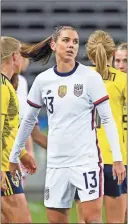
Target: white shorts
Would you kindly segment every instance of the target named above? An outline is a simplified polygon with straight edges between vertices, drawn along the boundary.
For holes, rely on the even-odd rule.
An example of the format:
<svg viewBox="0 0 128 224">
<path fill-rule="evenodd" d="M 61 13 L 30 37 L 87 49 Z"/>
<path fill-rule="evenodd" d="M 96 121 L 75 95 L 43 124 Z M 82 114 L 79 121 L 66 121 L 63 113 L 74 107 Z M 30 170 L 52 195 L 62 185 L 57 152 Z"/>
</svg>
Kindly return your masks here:
<svg viewBox="0 0 128 224">
<path fill-rule="evenodd" d="M 90 166 L 90 164 L 88 165 L 84 165 L 75 167 L 63 168 L 47 168 L 46 175 L 45 189 L 44 196 L 44 203 L 46 207 L 55 208 L 71 208 L 72 206 L 72 202 L 73 202 L 76 190 L 77 189 L 79 197 L 81 202 L 88 201 L 90 201 L 98 198 L 103 195 L 103 187 L 104 183 L 103 178 L 103 168 L 102 164 L 97 164 Z"/>
</svg>

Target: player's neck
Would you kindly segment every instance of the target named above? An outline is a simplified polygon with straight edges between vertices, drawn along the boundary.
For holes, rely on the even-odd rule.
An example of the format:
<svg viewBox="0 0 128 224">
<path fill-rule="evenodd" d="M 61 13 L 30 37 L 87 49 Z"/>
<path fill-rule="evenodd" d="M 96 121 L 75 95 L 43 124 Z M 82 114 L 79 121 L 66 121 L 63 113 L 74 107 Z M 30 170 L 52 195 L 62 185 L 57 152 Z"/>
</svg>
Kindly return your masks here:
<svg viewBox="0 0 128 224">
<path fill-rule="evenodd" d="M 10 80 L 12 77 L 14 73 L 13 69 L 9 69 L 11 68 L 8 66 L 1 65 L 1 73 L 5 76 Z"/>
<path fill-rule="evenodd" d="M 65 73 L 69 72 L 73 69 L 75 65 L 75 61 L 70 62 L 70 63 L 60 61 L 62 60 L 59 61 L 58 59 L 57 64 L 57 71 L 60 72 Z"/>
</svg>

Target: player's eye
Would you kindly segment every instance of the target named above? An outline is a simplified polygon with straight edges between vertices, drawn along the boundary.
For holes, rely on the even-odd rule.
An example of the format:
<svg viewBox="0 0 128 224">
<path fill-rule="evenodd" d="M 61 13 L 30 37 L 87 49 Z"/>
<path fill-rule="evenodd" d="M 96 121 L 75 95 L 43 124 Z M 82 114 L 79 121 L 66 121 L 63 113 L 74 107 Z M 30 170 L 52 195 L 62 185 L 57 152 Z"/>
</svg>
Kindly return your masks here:
<svg viewBox="0 0 128 224">
<path fill-rule="evenodd" d="M 77 39 L 73 41 L 74 44 L 78 44 L 79 43 L 79 39 L 78 41 Z"/>
<path fill-rule="evenodd" d="M 118 59 L 114 60 L 118 63 L 121 61 Z"/>
<path fill-rule="evenodd" d="M 68 42 L 69 39 L 63 39 L 64 42 Z"/>
</svg>

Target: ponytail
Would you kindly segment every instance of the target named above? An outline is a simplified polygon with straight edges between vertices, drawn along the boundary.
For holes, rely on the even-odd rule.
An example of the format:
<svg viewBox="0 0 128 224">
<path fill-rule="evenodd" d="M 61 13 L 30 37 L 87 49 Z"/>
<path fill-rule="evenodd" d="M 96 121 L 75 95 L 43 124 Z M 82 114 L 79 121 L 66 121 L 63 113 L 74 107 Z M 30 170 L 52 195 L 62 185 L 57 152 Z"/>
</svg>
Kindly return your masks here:
<svg viewBox="0 0 128 224">
<path fill-rule="evenodd" d="M 102 78 L 106 80 L 107 78 L 108 80 L 108 72 L 107 61 L 107 57 L 106 52 L 103 45 L 101 44 L 103 43 L 98 43 L 96 51 L 95 64 L 96 62 L 96 71 L 102 75 Z"/>
<path fill-rule="evenodd" d="M 96 30 L 95 32 L 91 34 L 88 40 L 87 45 L 87 52 L 89 59 L 90 59 L 95 63 L 96 67 L 96 71 L 100 73 L 103 79 L 110 79 L 111 73 L 110 74 L 107 64 L 108 66 L 108 61 L 110 60 L 113 55 L 113 54 L 115 51 L 115 44 L 111 36 L 107 33 L 101 30 Z"/>
<path fill-rule="evenodd" d="M 38 61 L 42 61 L 44 65 L 45 64 L 49 61 L 49 60 L 52 54 L 52 50 L 50 46 L 50 43 L 52 39 L 52 37 L 51 36 L 46 39 L 47 40 L 41 41 L 41 42 L 34 45 L 26 44 L 22 44 L 20 53 L 21 53 L 22 56 L 31 60 L 35 62 Z"/>
</svg>

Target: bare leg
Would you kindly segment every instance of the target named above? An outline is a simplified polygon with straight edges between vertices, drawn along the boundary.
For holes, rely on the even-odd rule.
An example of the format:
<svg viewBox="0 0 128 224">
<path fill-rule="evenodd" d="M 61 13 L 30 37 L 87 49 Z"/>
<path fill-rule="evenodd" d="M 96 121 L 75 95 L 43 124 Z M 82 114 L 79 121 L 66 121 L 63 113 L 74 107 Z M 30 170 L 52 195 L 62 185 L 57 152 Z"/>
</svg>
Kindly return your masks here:
<svg viewBox="0 0 128 224">
<path fill-rule="evenodd" d="M 4 215 L 10 223 L 32 223 L 31 215 L 29 210 L 25 196 L 22 192 L 21 194 L 17 194 L 6 196 L 1 197 L 2 200 L 1 201 L 2 210 Z"/>
<path fill-rule="evenodd" d="M 69 209 L 65 208 L 59 208 L 61 209 L 53 208 L 47 208 L 47 216 L 49 224 L 52 223 L 50 224 L 56 223 L 56 224 L 60 223 L 64 223 L 68 224 L 69 223 L 68 218 L 69 220 Z"/>
<path fill-rule="evenodd" d="M 2 211 L 1 212 L 1 222 L 2 224 L 7 223 L 5 224 L 9 223 L 9 221 Z"/>
<path fill-rule="evenodd" d="M 102 223 L 102 211 L 103 201 L 103 197 L 100 197 L 100 198 L 93 200 L 85 202 L 82 202 L 81 204 L 82 212 L 85 223 Z"/>
<path fill-rule="evenodd" d="M 124 223 L 125 219 L 126 203 L 126 194 L 122 194 L 121 196 L 117 197 L 104 196 L 104 202 L 106 213 L 106 219 L 107 223 Z"/>
<path fill-rule="evenodd" d="M 76 200 L 75 203 L 76 201 L 76 207 L 77 213 L 78 223 L 85 223 L 82 211 L 82 208 L 80 200 Z"/>
</svg>

